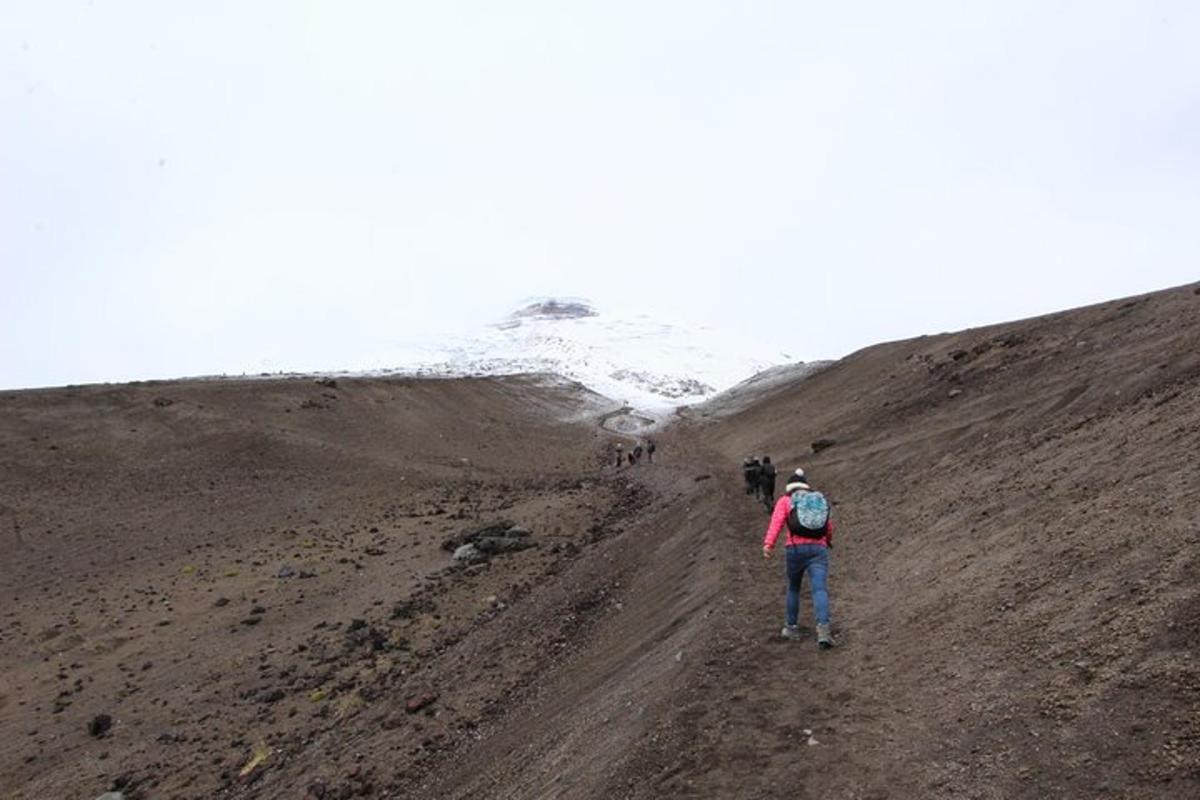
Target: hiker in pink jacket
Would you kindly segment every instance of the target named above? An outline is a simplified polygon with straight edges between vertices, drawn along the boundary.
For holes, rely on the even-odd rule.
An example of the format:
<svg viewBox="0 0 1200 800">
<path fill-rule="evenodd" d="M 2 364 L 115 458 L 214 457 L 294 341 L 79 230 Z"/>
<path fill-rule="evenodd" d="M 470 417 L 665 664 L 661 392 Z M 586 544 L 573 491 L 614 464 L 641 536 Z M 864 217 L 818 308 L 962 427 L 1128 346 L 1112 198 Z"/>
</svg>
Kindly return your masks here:
<svg viewBox="0 0 1200 800">
<path fill-rule="evenodd" d="M 827 649 L 833 646 L 830 628 L 828 594 L 826 584 L 834 524 L 830 515 L 828 502 L 822 493 L 811 488 L 802 469 L 797 469 L 787 482 L 784 495 L 776 502 L 763 542 L 763 557 L 769 558 L 781 530 L 787 525 L 786 544 L 787 593 L 785 626 L 780 633 L 784 638 L 793 639 L 800 637 L 797 626 L 802 580 L 806 571 L 809 575 L 819 647 Z"/>
</svg>

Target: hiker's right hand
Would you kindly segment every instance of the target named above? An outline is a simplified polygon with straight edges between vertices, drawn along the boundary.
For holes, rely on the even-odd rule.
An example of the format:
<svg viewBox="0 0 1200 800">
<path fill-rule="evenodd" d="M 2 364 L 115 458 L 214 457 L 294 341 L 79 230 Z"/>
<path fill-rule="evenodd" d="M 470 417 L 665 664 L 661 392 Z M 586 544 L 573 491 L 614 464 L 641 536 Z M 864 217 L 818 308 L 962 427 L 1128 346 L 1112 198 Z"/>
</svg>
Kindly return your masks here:
<svg viewBox="0 0 1200 800">
<path fill-rule="evenodd" d="M 771 557 L 772 549 L 768 546 L 764 545 L 762 549 L 763 557 L 768 559 Z"/>
</svg>

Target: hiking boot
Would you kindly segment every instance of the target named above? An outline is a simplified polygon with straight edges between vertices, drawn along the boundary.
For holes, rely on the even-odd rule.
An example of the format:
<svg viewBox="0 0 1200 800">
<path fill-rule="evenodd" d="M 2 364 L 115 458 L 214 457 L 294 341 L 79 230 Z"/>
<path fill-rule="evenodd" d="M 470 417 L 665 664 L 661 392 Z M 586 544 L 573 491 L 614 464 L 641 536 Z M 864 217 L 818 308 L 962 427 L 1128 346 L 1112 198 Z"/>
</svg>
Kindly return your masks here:
<svg viewBox="0 0 1200 800">
<path fill-rule="evenodd" d="M 832 638 L 829 624 L 818 624 L 816 629 L 817 631 L 817 640 L 818 644 L 821 649 L 828 649 L 833 647 L 834 643 Z"/>
<path fill-rule="evenodd" d="M 798 626 L 794 625 L 787 625 L 781 629 L 781 636 L 786 639 L 796 639 L 800 638 Z"/>
</svg>

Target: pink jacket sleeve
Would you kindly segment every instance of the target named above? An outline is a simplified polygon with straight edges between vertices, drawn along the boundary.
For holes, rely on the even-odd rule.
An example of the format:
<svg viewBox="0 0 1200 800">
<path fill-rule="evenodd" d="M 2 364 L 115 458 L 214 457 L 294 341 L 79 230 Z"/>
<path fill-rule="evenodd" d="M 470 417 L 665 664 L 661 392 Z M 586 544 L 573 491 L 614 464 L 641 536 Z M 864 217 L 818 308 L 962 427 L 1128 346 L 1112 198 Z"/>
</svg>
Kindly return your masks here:
<svg viewBox="0 0 1200 800">
<path fill-rule="evenodd" d="M 774 507 L 769 525 L 765 535 L 763 545 L 768 549 L 773 547 L 781 530 L 785 525 L 787 516 L 790 510 L 791 501 L 788 495 L 782 495 L 777 501 Z"/>
</svg>

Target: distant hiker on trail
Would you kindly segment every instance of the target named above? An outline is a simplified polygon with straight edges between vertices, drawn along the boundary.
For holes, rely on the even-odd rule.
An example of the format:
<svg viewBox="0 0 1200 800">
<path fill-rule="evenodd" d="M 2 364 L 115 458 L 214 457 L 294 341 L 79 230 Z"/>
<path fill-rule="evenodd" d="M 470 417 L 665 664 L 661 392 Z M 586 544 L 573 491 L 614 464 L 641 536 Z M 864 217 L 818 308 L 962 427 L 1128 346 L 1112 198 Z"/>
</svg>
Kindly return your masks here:
<svg viewBox="0 0 1200 800">
<path fill-rule="evenodd" d="M 759 479 L 759 486 L 763 502 L 768 512 L 772 510 L 776 485 L 776 471 L 774 465 L 772 464 L 769 456 L 763 456 L 760 466 Z"/>
<path fill-rule="evenodd" d="M 627 454 L 628 463 L 632 466 L 635 462 L 635 456 L 632 451 Z"/>
<path fill-rule="evenodd" d="M 747 457 L 743 463 L 743 474 L 745 482 L 746 493 L 757 495 L 760 490 L 759 478 L 760 470 L 760 464 L 757 457 Z"/>
<path fill-rule="evenodd" d="M 656 449 L 656 446 L 653 439 L 646 439 L 646 453 L 648 462 L 651 463 L 653 462 L 653 456 Z"/>
<path fill-rule="evenodd" d="M 643 450 L 642 444 L 639 441 L 635 446 L 632 453 L 635 462 L 639 462 L 642 456 Z"/>
<path fill-rule="evenodd" d="M 616 467 L 620 468 L 624 460 L 623 444 L 617 441 L 616 446 Z"/>
<path fill-rule="evenodd" d="M 777 500 L 764 540 L 762 550 L 764 558 L 769 558 L 778 535 L 786 523 L 788 529 L 786 540 L 786 563 L 787 585 L 785 626 L 780 633 L 784 638 L 795 639 L 799 637 L 797 625 L 802 581 L 805 571 L 809 574 L 818 645 L 824 650 L 833 646 L 829 617 L 829 603 L 826 582 L 834 527 L 825 495 L 811 487 L 802 469 L 798 469 L 787 481 L 784 495 Z"/>
</svg>

